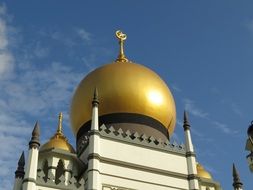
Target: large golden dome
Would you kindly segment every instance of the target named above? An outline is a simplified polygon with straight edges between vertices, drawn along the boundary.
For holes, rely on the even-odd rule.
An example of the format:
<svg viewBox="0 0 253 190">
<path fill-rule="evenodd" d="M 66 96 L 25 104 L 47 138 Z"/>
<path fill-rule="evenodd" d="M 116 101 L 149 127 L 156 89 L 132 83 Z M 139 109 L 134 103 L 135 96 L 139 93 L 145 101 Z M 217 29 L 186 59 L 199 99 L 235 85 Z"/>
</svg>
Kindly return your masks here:
<svg viewBox="0 0 253 190">
<path fill-rule="evenodd" d="M 106 116 L 114 114 L 135 114 L 141 117 L 143 116 L 154 119 L 156 121 L 171 134 L 173 133 L 175 125 L 176 117 L 175 105 L 173 97 L 168 87 L 162 79 L 154 72 L 145 66 L 128 61 L 124 56 L 122 48 L 121 53 L 116 61 L 98 68 L 87 75 L 80 83 L 76 90 L 72 100 L 70 116 L 72 127 L 74 133 L 76 136 L 79 130 L 83 125 L 91 120 L 91 112 L 92 110 L 91 105 L 94 89 L 98 88 L 99 103 L 99 116 Z"/>
</svg>

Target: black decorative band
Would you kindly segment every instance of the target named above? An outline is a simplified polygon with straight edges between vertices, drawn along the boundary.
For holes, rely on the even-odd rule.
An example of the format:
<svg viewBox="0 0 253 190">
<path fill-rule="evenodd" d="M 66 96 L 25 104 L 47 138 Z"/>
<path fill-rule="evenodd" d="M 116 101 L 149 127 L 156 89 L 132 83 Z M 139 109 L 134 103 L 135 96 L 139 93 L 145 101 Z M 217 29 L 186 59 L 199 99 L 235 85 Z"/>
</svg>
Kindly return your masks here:
<svg viewBox="0 0 253 190">
<path fill-rule="evenodd" d="M 196 156 L 195 152 L 188 151 L 190 152 L 186 152 L 186 157 L 196 157 Z"/>
<path fill-rule="evenodd" d="M 131 123 L 142 124 L 155 129 L 159 131 L 167 137 L 169 138 L 168 130 L 166 128 L 162 123 L 155 119 L 151 117 L 145 115 L 134 113 L 112 113 L 114 114 L 110 114 L 99 116 L 99 126 L 101 126 L 103 124 L 108 125 L 116 123 Z M 77 138 L 78 140 L 81 136 L 89 131 L 91 126 L 91 120 L 82 125 L 77 134 Z"/>
<path fill-rule="evenodd" d="M 96 153 L 92 153 L 88 155 L 88 160 L 95 159 L 100 160 L 100 155 Z"/>
<path fill-rule="evenodd" d="M 25 173 L 26 172 L 22 171 L 17 170 L 15 173 L 15 178 L 19 178 L 23 179 L 25 174 Z"/>
<path fill-rule="evenodd" d="M 95 171 L 99 173 L 100 173 L 100 171 L 96 169 L 91 169 L 86 172 L 88 172 Z"/>
<path fill-rule="evenodd" d="M 25 183 L 29 182 L 36 183 L 36 180 L 32 178 L 25 178 L 22 183 L 24 184 Z"/>
<path fill-rule="evenodd" d="M 39 149 L 40 145 L 40 142 L 36 140 L 31 140 L 29 143 L 29 147 L 30 149 L 35 148 Z"/>
<path fill-rule="evenodd" d="M 90 131 L 89 132 L 89 136 L 96 134 L 96 135 L 100 135 L 99 130 L 92 130 Z"/>
<path fill-rule="evenodd" d="M 99 101 L 97 100 L 93 100 L 92 103 L 93 106 L 98 107 L 99 103 Z"/>
<path fill-rule="evenodd" d="M 243 187 L 243 183 L 239 182 L 235 182 L 234 184 L 233 182 L 233 187 L 236 188 L 242 188 Z"/>
<path fill-rule="evenodd" d="M 189 130 L 190 130 L 190 125 L 189 124 L 185 124 L 183 125 L 184 131 Z"/>
<path fill-rule="evenodd" d="M 189 174 L 187 178 L 189 180 L 196 180 L 194 179 L 198 180 L 199 179 L 197 175 L 193 174 Z"/>
</svg>

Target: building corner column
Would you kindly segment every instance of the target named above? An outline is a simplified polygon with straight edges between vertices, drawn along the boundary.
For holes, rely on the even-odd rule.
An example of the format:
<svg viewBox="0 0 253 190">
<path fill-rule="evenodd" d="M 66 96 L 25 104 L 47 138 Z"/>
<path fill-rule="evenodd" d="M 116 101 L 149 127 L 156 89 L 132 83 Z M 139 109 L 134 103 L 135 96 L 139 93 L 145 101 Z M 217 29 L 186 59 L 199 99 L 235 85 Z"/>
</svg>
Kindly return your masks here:
<svg viewBox="0 0 253 190">
<path fill-rule="evenodd" d="M 183 125 L 185 137 L 186 156 L 186 157 L 188 173 L 189 189 L 192 190 L 199 190 L 199 182 L 197 174 L 196 156 L 192 142 L 190 130 L 190 126 L 187 113 L 188 112 L 184 111 L 184 123 Z"/>
<path fill-rule="evenodd" d="M 100 179 L 100 159 L 99 161 L 100 153 L 100 143 L 99 126 L 99 122 L 98 107 L 99 103 L 98 96 L 97 88 L 95 88 L 94 95 L 92 103 L 92 112 L 91 129 L 89 133 L 89 147 L 88 166 L 88 190 L 101 190 L 102 188 L 101 182 Z"/>
</svg>

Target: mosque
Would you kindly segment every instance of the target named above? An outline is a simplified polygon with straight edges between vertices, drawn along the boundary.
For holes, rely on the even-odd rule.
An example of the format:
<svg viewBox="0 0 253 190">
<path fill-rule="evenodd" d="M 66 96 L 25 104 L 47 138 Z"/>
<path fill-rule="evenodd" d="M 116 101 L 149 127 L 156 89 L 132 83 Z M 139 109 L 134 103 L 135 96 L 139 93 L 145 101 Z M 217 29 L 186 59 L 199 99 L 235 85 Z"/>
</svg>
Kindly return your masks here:
<svg viewBox="0 0 253 190">
<path fill-rule="evenodd" d="M 170 138 L 175 128 L 176 118 L 176 112 L 174 99 L 167 85 L 155 72 L 144 66 L 128 60 L 124 53 L 124 43 L 127 36 L 120 31 L 116 31 L 116 36 L 119 42 L 119 55 L 115 61 L 98 68 L 88 74 L 80 83 L 73 96 L 70 110 L 71 126 L 76 138 L 76 147 L 74 148 L 63 133 L 62 121 L 63 117 L 62 113 L 59 114 L 58 124 L 55 134 L 44 144 L 40 144 L 40 128 L 38 123 L 35 124 L 29 144 L 29 149 L 27 157 L 22 152 L 15 175 L 13 190 L 222 190 L 221 186 L 203 166 L 198 162 L 191 136 L 191 127 L 187 112 L 183 114 L 184 122 L 182 127 L 185 137 L 184 144 L 171 143 Z M 243 186 L 236 169 L 233 164 L 233 184 L 234 190 L 242 190 Z"/>
</svg>

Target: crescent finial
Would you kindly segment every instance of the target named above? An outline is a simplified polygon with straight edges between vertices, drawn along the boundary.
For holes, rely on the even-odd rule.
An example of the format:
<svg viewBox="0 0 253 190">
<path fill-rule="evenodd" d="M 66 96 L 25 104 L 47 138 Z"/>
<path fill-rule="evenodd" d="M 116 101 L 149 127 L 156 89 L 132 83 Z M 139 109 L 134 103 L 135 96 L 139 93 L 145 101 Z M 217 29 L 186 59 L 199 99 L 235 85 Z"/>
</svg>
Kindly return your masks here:
<svg viewBox="0 0 253 190">
<path fill-rule="evenodd" d="M 127 35 L 122 32 L 123 31 L 117 30 L 115 34 L 116 34 L 117 39 L 119 40 L 120 50 L 118 57 L 116 61 L 117 62 L 128 62 L 128 60 L 125 55 L 124 52 L 124 42 L 127 38 Z"/>
</svg>

